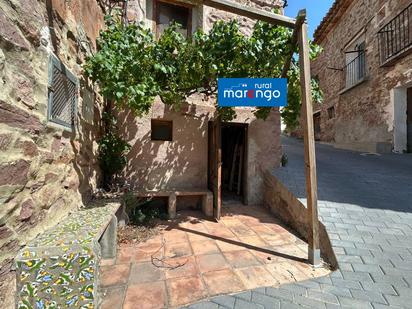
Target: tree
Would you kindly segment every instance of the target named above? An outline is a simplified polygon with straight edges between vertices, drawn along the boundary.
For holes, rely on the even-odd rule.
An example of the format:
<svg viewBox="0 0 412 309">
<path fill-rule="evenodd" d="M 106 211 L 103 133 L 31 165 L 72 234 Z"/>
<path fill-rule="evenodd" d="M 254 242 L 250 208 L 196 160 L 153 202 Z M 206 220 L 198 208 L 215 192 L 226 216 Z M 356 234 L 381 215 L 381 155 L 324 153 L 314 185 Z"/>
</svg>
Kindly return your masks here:
<svg viewBox="0 0 412 309">
<path fill-rule="evenodd" d="M 114 101 L 119 108 L 130 108 L 139 117 L 148 112 L 156 96 L 160 96 L 163 102 L 178 107 L 193 93 L 203 93 L 209 96 L 217 95 L 217 77 L 280 77 L 286 56 L 294 47 L 290 45 L 292 32 L 286 28 L 258 21 L 255 25 L 250 36 L 243 35 L 236 20 L 216 22 L 208 33 L 199 30 L 187 39 L 178 31 L 179 25 L 175 24 L 165 30 L 157 41 L 149 29 L 144 28 L 143 24 L 133 24 L 125 25 L 109 17 L 106 30 L 102 31 L 98 40 L 99 51 L 87 60 L 85 67 L 85 74 L 99 84 L 102 94 L 108 99 Z M 282 109 L 281 114 L 286 125 L 291 128 L 297 125 L 300 112 L 300 93 L 299 66 L 294 56 L 288 75 L 288 106 Z M 236 115 L 232 108 L 217 108 L 223 121 L 232 120 Z M 312 93 L 315 101 L 321 101 L 321 93 L 316 81 L 312 79 Z M 257 108 L 254 113 L 258 118 L 265 119 L 268 115 L 271 108 Z M 321 49 L 310 43 L 311 59 L 315 58 Z"/>
</svg>

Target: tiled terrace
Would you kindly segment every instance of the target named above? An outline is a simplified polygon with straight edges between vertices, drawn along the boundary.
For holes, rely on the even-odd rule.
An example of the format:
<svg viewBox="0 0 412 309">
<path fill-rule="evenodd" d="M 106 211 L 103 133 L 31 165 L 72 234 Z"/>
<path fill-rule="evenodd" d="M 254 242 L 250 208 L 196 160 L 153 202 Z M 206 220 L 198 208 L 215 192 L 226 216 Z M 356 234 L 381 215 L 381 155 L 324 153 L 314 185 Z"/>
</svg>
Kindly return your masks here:
<svg viewBox="0 0 412 309">
<path fill-rule="evenodd" d="M 324 268 L 314 269 L 306 263 L 307 251 L 307 244 L 298 238 L 267 211 L 261 207 L 255 207 L 232 203 L 223 208 L 223 215 L 219 223 L 202 218 L 201 213 L 196 211 L 188 211 L 180 212 L 177 220 L 170 222 L 162 222 L 162 230 L 161 234 L 143 243 L 133 246 L 120 245 L 116 260 L 102 260 L 101 275 L 102 291 L 104 296 L 102 309 L 128 308 L 173 308 L 192 303 L 215 295 L 233 293 L 259 287 L 278 286 L 282 284 L 308 279 L 314 277 L 326 275 L 330 271 Z"/>
</svg>

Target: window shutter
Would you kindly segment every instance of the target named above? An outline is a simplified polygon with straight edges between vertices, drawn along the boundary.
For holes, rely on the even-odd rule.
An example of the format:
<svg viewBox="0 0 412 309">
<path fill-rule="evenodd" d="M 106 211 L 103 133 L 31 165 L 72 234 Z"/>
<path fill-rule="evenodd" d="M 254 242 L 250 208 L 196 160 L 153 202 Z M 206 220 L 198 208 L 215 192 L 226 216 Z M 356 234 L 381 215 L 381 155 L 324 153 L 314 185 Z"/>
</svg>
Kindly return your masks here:
<svg viewBox="0 0 412 309">
<path fill-rule="evenodd" d="M 69 129 L 74 129 L 76 121 L 79 82 L 75 75 L 70 72 L 63 63 L 51 54 L 49 63 L 48 108 L 48 121 L 56 123 Z"/>
</svg>

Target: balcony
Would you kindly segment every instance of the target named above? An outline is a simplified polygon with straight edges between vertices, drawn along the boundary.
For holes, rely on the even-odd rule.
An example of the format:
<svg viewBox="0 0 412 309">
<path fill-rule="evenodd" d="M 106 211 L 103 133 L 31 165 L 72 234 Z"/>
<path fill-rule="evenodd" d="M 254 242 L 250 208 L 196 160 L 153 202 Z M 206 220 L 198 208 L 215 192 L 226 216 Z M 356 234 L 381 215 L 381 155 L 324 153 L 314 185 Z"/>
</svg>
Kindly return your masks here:
<svg viewBox="0 0 412 309">
<path fill-rule="evenodd" d="M 412 3 L 383 27 L 382 27 L 378 33 L 381 66 L 393 64 L 391 63 L 397 59 L 405 55 L 412 50 Z"/>
</svg>

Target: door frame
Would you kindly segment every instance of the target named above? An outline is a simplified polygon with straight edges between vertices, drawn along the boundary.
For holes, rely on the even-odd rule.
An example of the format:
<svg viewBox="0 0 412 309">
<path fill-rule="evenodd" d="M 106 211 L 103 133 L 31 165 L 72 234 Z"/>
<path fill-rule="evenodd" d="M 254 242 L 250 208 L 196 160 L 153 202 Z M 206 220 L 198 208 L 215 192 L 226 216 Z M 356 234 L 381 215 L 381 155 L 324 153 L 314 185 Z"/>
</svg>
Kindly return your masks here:
<svg viewBox="0 0 412 309">
<path fill-rule="evenodd" d="M 412 87 L 410 87 L 406 89 L 407 93 L 406 98 L 407 103 L 406 104 L 407 124 L 406 123 L 407 137 L 407 141 L 406 150 L 408 153 L 412 153 Z"/>
<path fill-rule="evenodd" d="M 208 188 L 213 192 L 214 216 L 216 220 L 220 220 L 222 200 L 221 194 L 222 182 L 222 143 L 221 134 L 223 126 L 238 126 L 244 128 L 244 140 L 242 178 L 242 201 L 244 205 L 248 205 L 248 161 L 248 143 L 249 123 L 240 123 L 234 122 L 222 123 L 216 119 L 208 122 Z M 218 147 L 215 147 L 215 141 L 218 140 Z"/>
<path fill-rule="evenodd" d="M 243 156 L 242 179 L 242 202 L 244 205 L 248 205 L 248 176 L 247 178 L 248 172 L 248 141 L 249 125 L 248 123 L 234 122 L 229 122 L 225 123 L 222 123 L 221 129 L 225 126 L 235 126 L 243 128 L 244 132 L 243 137 L 244 138 L 243 143 L 244 147 L 243 152 Z"/>
<path fill-rule="evenodd" d="M 220 220 L 221 212 L 221 206 L 222 202 L 221 197 L 221 164 L 222 166 L 221 157 L 222 152 L 221 149 L 221 121 L 219 117 L 212 121 L 209 121 L 208 126 L 208 187 L 213 193 L 213 214 L 216 221 Z"/>
<path fill-rule="evenodd" d="M 408 87 L 404 86 L 403 87 L 393 88 L 390 93 L 391 100 L 393 108 L 393 151 L 399 153 L 403 153 L 407 151 L 407 91 Z"/>
</svg>

